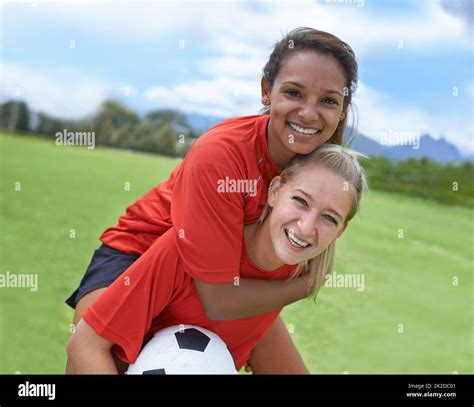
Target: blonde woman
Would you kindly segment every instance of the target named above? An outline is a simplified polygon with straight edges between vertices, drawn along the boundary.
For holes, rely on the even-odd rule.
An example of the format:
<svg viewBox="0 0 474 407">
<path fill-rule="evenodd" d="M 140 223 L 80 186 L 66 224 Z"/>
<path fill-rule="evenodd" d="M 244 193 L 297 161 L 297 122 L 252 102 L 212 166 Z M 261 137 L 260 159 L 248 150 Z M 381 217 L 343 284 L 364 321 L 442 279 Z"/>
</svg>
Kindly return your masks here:
<svg viewBox="0 0 474 407">
<path fill-rule="evenodd" d="M 261 100 L 265 110 L 263 115 L 229 118 L 201 135 L 167 180 L 159 184 L 129 206 L 116 225 L 105 230 L 100 237 L 102 244 L 95 252 L 79 286 L 66 301 L 75 310 L 73 322 L 77 324 L 86 309 L 147 250 L 155 250 L 153 243 L 171 229 L 179 239 L 176 243 L 186 273 L 192 277 L 209 318 L 228 319 L 259 307 L 260 301 L 248 301 L 257 295 L 272 301 L 275 308 L 282 305 L 281 299 L 293 300 L 301 298 L 301 282 L 295 279 L 290 283 L 283 284 L 279 281 L 266 282 L 239 275 L 244 226 L 257 222 L 266 204 L 269 183 L 294 156 L 309 154 L 325 143 L 341 144 L 347 123 L 348 112 L 357 83 L 358 66 L 354 52 L 349 45 L 330 33 L 306 27 L 302 27 L 291 31 L 275 45 L 264 68 L 261 83 Z M 296 350 L 281 318 L 277 318 L 260 346 L 255 349 L 252 363 L 254 373 L 285 372 L 301 372 L 302 364 L 293 362 L 298 360 Z M 248 190 L 221 189 L 217 186 L 225 180 L 250 183 Z M 236 279 L 244 290 L 233 290 Z M 69 362 L 65 372 L 72 373 Z"/>
<path fill-rule="evenodd" d="M 197 291 L 193 279 L 185 272 L 173 232 L 168 232 L 161 238 L 106 290 L 84 314 L 69 342 L 68 355 L 75 373 L 119 373 L 118 368 L 114 362 L 114 355 L 127 364 L 135 361 L 143 345 L 158 331 L 168 326 L 180 324 L 197 325 L 215 332 L 225 341 L 233 357 L 237 370 L 250 360 L 253 350 L 271 326 L 284 306 L 307 296 L 316 295 L 333 265 L 336 241 L 343 233 L 358 210 L 362 192 L 366 189 L 366 179 L 354 153 L 338 145 L 326 144 L 308 155 L 295 157 L 271 183 L 266 207 L 259 222 L 244 227 L 240 274 L 244 278 L 261 280 L 262 286 L 269 280 L 278 281 L 283 285 L 294 279 L 299 285 L 299 293 L 296 297 L 282 296 L 276 307 L 274 300 L 248 292 L 236 282 L 233 290 L 242 290 L 241 297 L 259 305 L 234 315 L 232 319 L 218 320 L 209 319 Z M 301 359 L 300 374 L 308 372 Z M 233 304 L 229 304 L 229 309 L 238 309 Z M 218 253 L 224 257 L 228 253 Z"/>
</svg>

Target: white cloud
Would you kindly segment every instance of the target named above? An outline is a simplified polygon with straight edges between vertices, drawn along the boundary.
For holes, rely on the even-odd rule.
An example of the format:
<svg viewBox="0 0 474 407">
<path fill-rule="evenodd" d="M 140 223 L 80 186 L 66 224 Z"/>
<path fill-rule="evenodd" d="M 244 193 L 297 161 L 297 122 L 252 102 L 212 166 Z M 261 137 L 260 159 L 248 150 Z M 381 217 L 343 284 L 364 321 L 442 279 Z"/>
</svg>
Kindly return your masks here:
<svg viewBox="0 0 474 407">
<path fill-rule="evenodd" d="M 237 77 L 258 78 L 261 76 L 263 68 L 266 62 L 266 57 L 262 55 L 250 56 L 234 56 L 226 55 L 222 57 L 203 58 L 198 64 L 198 68 L 201 73 L 212 76 Z"/>
<path fill-rule="evenodd" d="M 126 90 L 125 86 L 114 87 L 90 73 L 83 72 L 71 66 L 60 66 L 53 68 L 30 68 L 19 64 L 3 63 L 1 67 L 2 77 L 1 99 L 25 99 L 33 111 L 48 113 L 54 116 L 69 118 L 78 118 L 90 113 L 107 97 L 114 93 L 124 93 Z M 129 85 L 129 91 L 131 95 L 137 91 Z"/>
<path fill-rule="evenodd" d="M 462 155 L 474 154 L 474 148 L 472 136 L 473 132 L 472 120 L 460 114 L 456 115 L 452 113 L 436 115 L 431 115 L 415 106 L 401 105 L 388 94 L 377 91 L 360 82 L 354 101 L 357 107 L 359 116 L 359 124 L 358 128 L 360 132 L 375 140 L 380 142 L 384 136 L 398 133 L 417 134 L 422 135 L 427 133 L 435 138 L 444 137 L 460 148 Z"/>
<path fill-rule="evenodd" d="M 474 8 L 472 4 L 472 0 L 441 0 L 440 6 L 446 13 L 451 14 L 465 21 L 469 27 L 468 28 L 472 27 L 474 20 Z"/>
<path fill-rule="evenodd" d="M 260 102 L 259 80 L 255 81 L 232 77 L 219 76 L 214 79 L 193 81 L 172 87 L 152 87 L 145 91 L 144 96 L 151 101 L 155 107 L 169 107 L 191 112 L 201 113 L 205 115 L 222 116 L 246 115 L 257 114 L 261 107 Z"/>
<path fill-rule="evenodd" d="M 127 3 L 51 4 L 41 2 L 28 17 L 34 19 L 40 16 L 40 23 L 59 21 L 85 34 L 125 43 L 155 43 L 167 38 L 185 39 L 190 48 L 199 46 L 209 52 L 202 59 L 194 61 L 197 69 L 206 78 L 190 80 L 175 86 L 151 86 L 141 95 L 129 84 L 130 95 L 144 96 L 153 106 L 149 108 L 169 107 L 208 115 L 229 116 L 258 113 L 260 106 L 260 74 L 275 42 L 291 29 L 298 26 L 310 26 L 334 33 L 353 47 L 360 61 L 386 47 L 396 48 L 400 39 L 406 48 L 433 51 L 440 49 L 472 50 L 472 44 L 461 16 L 446 11 L 439 2 L 425 1 L 421 13 L 373 13 L 368 2 L 364 6 L 316 3 L 308 0 L 291 2 L 258 2 L 256 11 L 251 3 L 239 1 L 229 2 L 198 1 L 176 2 L 161 1 L 155 2 Z M 16 86 L 20 86 L 27 102 L 35 109 L 61 116 L 81 116 L 91 111 L 107 96 L 114 92 L 123 94 L 120 86 L 114 86 L 93 75 L 82 72 L 61 72 L 61 68 L 39 70 L 6 64 L 4 68 L 4 85 L 6 94 L 12 97 Z M 472 153 L 472 124 L 452 114 L 432 116 L 417 106 L 400 105 L 391 95 L 382 93 L 360 83 L 356 98 L 360 113 L 359 130 L 375 138 L 386 130 L 431 133 L 435 138 L 442 135 Z M 22 20 L 22 24 L 28 25 L 28 20 Z"/>
<path fill-rule="evenodd" d="M 408 46 L 417 49 L 435 49 L 442 46 L 465 49 L 472 49 L 470 37 L 466 32 L 463 17 L 446 11 L 439 1 L 424 1 L 420 13 L 400 12 L 395 13 L 374 12 L 368 3 L 363 7 L 352 5 L 316 3 L 311 0 L 259 2 L 256 6 L 244 1 L 188 1 L 177 2 L 165 1 L 149 2 L 106 2 L 102 3 L 90 2 L 58 3 L 40 2 L 34 13 L 30 13 L 30 18 L 40 17 L 52 22 L 57 21 L 88 34 L 94 26 L 94 35 L 125 42 L 156 42 L 166 34 L 176 36 L 176 40 L 183 39 L 200 42 L 203 46 L 220 51 L 227 55 L 232 55 L 252 52 L 265 53 L 284 32 L 299 26 L 308 26 L 332 32 L 349 43 L 359 55 L 374 52 L 380 47 L 396 47 L 400 39 Z"/>
</svg>

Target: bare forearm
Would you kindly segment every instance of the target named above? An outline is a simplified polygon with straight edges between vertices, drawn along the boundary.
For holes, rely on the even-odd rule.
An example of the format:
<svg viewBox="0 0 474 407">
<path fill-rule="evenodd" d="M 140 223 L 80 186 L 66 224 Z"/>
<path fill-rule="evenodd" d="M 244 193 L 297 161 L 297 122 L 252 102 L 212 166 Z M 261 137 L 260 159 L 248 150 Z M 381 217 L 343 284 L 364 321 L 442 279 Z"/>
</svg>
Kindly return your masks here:
<svg viewBox="0 0 474 407">
<path fill-rule="evenodd" d="M 310 374 L 281 317 L 279 316 L 274 322 L 263 338 L 260 340 L 252 351 L 248 364 L 254 374 Z"/>
<path fill-rule="evenodd" d="M 75 350 L 69 354 L 69 358 L 73 366 L 74 374 L 118 374 L 111 352 L 106 350 L 98 350 L 83 349 L 79 350 Z"/>
<path fill-rule="evenodd" d="M 294 280 L 278 280 L 274 281 L 253 279 L 241 279 L 238 285 L 229 286 L 221 299 L 220 319 L 227 320 L 238 319 L 256 316 L 268 312 L 270 312 L 304 298 L 306 293 L 305 289 L 306 285 L 303 279 L 298 278 Z"/>
<path fill-rule="evenodd" d="M 74 374 L 118 374 L 117 369 L 111 351 L 113 343 L 102 337 L 82 318 L 77 325 L 75 333 L 70 337 L 67 347 L 67 352 Z"/>
</svg>

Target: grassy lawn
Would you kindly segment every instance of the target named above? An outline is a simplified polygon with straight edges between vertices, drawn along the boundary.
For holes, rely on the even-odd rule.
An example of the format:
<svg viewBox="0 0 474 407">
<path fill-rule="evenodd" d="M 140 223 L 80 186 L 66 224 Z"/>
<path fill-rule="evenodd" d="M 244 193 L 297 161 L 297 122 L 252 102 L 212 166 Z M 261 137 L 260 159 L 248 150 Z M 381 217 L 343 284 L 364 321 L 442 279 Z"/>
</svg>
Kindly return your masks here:
<svg viewBox="0 0 474 407">
<path fill-rule="evenodd" d="M 399 195 L 370 192 L 363 202 L 361 211 L 339 243 L 335 273 L 360 275 L 364 280 L 364 290 L 347 287 L 324 287 L 316 302 L 302 301 L 286 308 L 283 316 L 312 373 L 473 373 L 473 291 L 472 280 L 474 241 L 474 219 L 472 209 L 447 206 Z M 98 237 L 105 228 L 115 223 L 128 205 L 166 177 L 179 160 L 102 148 L 91 150 L 84 148 L 55 146 L 54 142 L 20 135 L 13 136 L 2 134 L 0 138 L 1 173 L 0 248 L 0 273 L 38 274 L 38 291 L 25 288 L 0 288 L 0 373 L 63 373 L 65 364 L 65 347 L 70 331 L 72 310 L 63 303 L 67 296 L 76 288 L 93 252 L 99 244 Z"/>
</svg>

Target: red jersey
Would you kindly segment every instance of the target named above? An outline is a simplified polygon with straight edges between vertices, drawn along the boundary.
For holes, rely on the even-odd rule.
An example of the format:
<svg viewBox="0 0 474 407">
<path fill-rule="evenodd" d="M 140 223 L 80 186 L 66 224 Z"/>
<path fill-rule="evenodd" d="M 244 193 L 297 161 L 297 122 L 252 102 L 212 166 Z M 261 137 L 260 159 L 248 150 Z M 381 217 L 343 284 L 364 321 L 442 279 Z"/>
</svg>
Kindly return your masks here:
<svg viewBox="0 0 474 407">
<path fill-rule="evenodd" d="M 243 236 L 243 225 L 253 223 L 259 218 L 266 203 L 269 183 L 279 170 L 271 160 L 267 149 L 266 130 L 269 118 L 268 114 L 229 119 L 211 128 L 196 141 L 184 159 L 174 170 L 168 180 L 158 185 L 127 208 L 126 214 L 120 217 L 118 225 L 107 229 L 100 238 L 103 243 L 123 252 L 143 254 L 156 239 L 172 227 L 178 237 L 176 246 L 186 272 L 191 276 L 205 282 L 218 283 L 231 282 L 239 275 Z M 225 258 L 215 254 L 228 253 Z"/>
<path fill-rule="evenodd" d="M 172 325 L 187 324 L 203 327 L 215 333 L 227 344 L 238 370 L 246 363 L 253 348 L 264 335 L 280 312 L 281 308 L 258 316 L 228 321 L 212 321 L 207 316 L 201 302 L 192 277 L 185 272 L 177 247 L 178 238 L 171 228 L 123 274 L 84 312 L 83 317 L 100 335 L 114 343 L 112 350 L 120 358 L 128 363 L 133 363 L 146 342 L 158 331 Z M 295 269 L 297 265 L 285 265 L 271 272 L 263 270 L 255 266 L 249 257 L 244 243 L 240 263 L 240 273 L 243 278 L 249 278 L 273 280 L 278 279 L 287 279 Z M 228 253 L 216 252 L 216 256 L 224 260 Z"/>
</svg>

